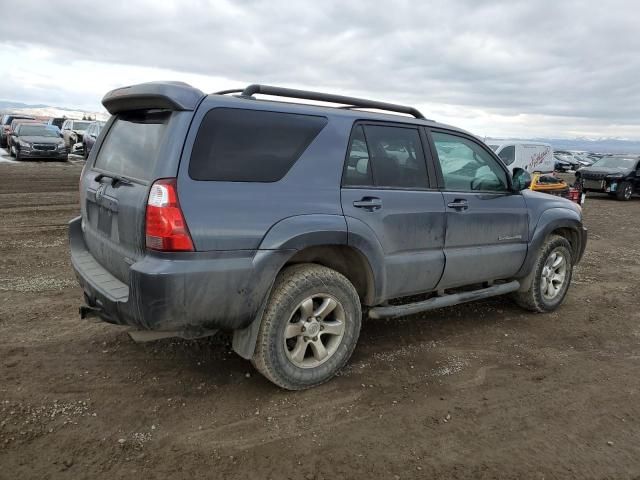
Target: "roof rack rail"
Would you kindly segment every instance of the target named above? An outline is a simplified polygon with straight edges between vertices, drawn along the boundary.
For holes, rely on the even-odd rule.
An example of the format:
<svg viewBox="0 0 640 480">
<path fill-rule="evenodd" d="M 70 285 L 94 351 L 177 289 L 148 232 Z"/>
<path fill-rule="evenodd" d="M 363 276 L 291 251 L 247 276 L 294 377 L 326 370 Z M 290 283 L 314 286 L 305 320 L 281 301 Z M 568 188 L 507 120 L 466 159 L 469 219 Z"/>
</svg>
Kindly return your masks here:
<svg viewBox="0 0 640 480">
<path fill-rule="evenodd" d="M 348 108 L 364 108 L 391 111 L 410 115 L 418 119 L 425 119 L 421 112 L 413 107 L 394 104 L 346 96 L 309 91 L 271 86 L 258 84 L 252 84 L 245 88 L 240 95 L 243 97 L 250 97 L 255 94 L 259 94 L 302 99 L 332 103 L 344 104 Z M 223 93 L 236 93 L 238 90 L 228 90 Z"/>
<path fill-rule="evenodd" d="M 240 88 L 241 89 L 229 89 L 216 92 L 212 93 L 218 95 L 223 95 L 235 93 L 239 93 L 243 92 L 244 89 Z"/>
</svg>

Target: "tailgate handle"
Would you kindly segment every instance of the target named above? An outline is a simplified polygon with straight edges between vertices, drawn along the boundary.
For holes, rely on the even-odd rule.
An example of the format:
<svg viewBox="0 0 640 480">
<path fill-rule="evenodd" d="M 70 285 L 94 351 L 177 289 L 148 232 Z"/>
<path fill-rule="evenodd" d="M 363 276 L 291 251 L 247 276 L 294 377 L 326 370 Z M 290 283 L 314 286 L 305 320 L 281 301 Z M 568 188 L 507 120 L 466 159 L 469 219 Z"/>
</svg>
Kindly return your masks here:
<svg viewBox="0 0 640 480">
<path fill-rule="evenodd" d="M 94 181 L 99 182 L 104 178 L 111 179 L 111 186 L 114 187 L 119 183 L 125 185 L 131 185 L 132 181 L 124 177 L 112 174 L 108 174 L 100 173 L 95 176 Z"/>
<path fill-rule="evenodd" d="M 455 199 L 454 201 L 447 204 L 448 208 L 454 209 L 457 210 L 464 210 L 468 209 L 468 204 L 467 200 L 463 199 Z"/>
<path fill-rule="evenodd" d="M 375 197 L 365 197 L 360 200 L 354 201 L 353 206 L 357 208 L 362 208 L 371 211 L 377 210 L 382 208 L 382 199 Z"/>
</svg>

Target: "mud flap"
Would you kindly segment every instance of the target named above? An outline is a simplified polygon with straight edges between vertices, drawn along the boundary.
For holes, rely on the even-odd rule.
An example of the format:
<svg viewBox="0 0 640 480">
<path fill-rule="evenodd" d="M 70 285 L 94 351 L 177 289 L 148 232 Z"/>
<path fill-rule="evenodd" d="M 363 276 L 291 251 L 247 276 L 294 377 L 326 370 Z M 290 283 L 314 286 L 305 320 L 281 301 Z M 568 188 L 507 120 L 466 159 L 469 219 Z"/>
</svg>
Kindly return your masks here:
<svg viewBox="0 0 640 480">
<path fill-rule="evenodd" d="M 258 335 L 263 315 L 270 297 L 272 287 L 270 287 L 255 318 L 245 329 L 233 330 L 232 346 L 233 350 L 241 357 L 248 360 L 251 360 L 254 354 Z"/>
</svg>

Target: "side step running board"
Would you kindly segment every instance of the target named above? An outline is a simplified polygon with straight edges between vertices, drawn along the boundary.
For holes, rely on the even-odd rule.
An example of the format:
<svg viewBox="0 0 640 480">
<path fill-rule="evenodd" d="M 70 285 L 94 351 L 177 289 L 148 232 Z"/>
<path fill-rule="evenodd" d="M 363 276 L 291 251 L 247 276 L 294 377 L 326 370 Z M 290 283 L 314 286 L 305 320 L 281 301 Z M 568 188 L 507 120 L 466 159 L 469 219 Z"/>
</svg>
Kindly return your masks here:
<svg viewBox="0 0 640 480">
<path fill-rule="evenodd" d="M 508 283 L 500 284 L 477 290 L 446 295 L 432 298 L 419 302 L 395 306 L 385 306 L 375 307 L 369 310 L 369 317 L 374 319 L 387 318 L 394 318 L 458 304 L 513 292 L 519 289 L 520 283 L 514 280 Z"/>
</svg>

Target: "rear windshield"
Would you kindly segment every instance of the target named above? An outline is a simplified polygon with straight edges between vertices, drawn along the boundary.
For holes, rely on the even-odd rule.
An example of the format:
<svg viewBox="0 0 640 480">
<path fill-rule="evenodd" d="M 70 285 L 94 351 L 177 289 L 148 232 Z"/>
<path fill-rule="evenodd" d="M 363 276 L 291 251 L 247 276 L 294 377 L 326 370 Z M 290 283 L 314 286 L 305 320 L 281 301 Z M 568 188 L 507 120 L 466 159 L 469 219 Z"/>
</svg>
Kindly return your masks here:
<svg viewBox="0 0 640 480">
<path fill-rule="evenodd" d="M 154 172 L 160 146 L 166 129 L 170 114 L 169 112 L 149 111 L 139 111 L 119 114 L 109 130 L 96 159 L 95 167 L 108 172 L 128 177 L 147 181 L 151 179 Z"/>
<path fill-rule="evenodd" d="M 206 114 L 199 129 L 193 149 L 189 169 L 190 176 L 196 180 L 251 182 L 274 182 L 280 180 L 288 171 L 327 123 L 326 117 L 263 111 L 223 108 L 215 108 Z"/>
</svg>

